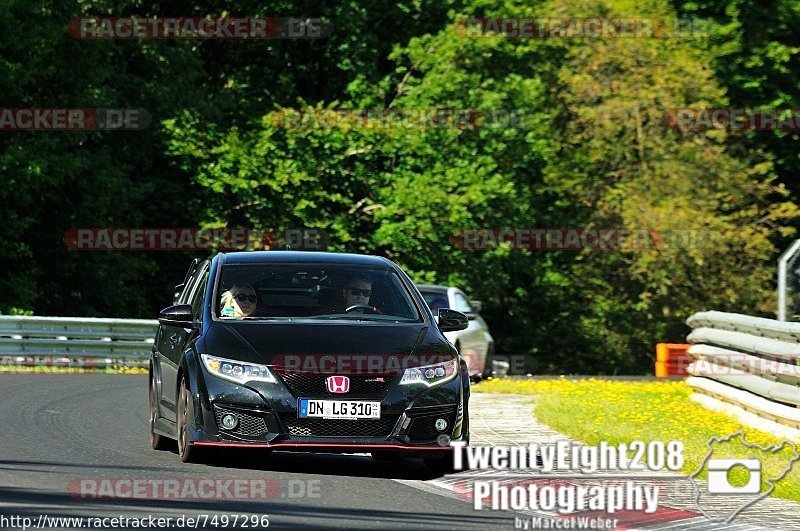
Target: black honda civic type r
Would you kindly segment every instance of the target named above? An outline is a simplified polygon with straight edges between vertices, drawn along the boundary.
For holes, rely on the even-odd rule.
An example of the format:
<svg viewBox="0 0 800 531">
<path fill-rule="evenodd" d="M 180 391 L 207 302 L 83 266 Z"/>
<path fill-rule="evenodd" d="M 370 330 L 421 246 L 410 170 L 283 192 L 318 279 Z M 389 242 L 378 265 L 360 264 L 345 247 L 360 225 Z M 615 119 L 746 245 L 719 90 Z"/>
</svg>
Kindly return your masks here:
<svg viewBox="0 0 800 531">
<path fill-rule="evenodd" d="M 167 447 L 167 439 L 177 439 L 179 457 L 184 461 L 200 461 L 205 453 L 216 448 L 241 447 L 258 449 L 356 453 L 371 452 L 378 460 L 421 456 L 430 467 L 446 468 L 451 458 L 451 441 L 469 442 L 469 379 L 466 364 L 442 333 L 467 328 L 467 315 L 444 308 L 434 317 L 409 277 L 395 264 L 382 257 L 347 254 L 281 251 L 221 253 L 202 263 L 193 262 L 176 291 L 174 305 L 161 311 L 150 364 L 150 441 L 155 450 Z"/>
</svg>

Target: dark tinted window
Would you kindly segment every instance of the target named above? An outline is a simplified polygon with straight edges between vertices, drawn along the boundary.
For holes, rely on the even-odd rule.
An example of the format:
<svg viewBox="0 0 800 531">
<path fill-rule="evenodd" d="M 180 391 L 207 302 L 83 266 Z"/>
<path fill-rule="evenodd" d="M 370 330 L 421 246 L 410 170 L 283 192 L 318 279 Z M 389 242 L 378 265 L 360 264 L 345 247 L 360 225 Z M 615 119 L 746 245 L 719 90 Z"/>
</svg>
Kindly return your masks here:
<svg viewBox="0 0 800 531">
<path fill-rule="evenodd" d="M 425 301 L 428 305 L 434 315 L 436 315 L 439 309 L 444 308 L 446 309 L 449 308 L 449 304 L 448 300 L 447 293 L 443 292 L 422 292 L 423 297 Z"/>
<path fill-rule="evenodd" d="M 332 266 L 317 264 L 267 264 L 263 265 L 227 265 L 223 268 L 216 310 L 216 315 L 225 318 L 295 318 L 417 321 L 421 319 L 410 294 L 394 271 L 387 268 Z"/>
</svg>

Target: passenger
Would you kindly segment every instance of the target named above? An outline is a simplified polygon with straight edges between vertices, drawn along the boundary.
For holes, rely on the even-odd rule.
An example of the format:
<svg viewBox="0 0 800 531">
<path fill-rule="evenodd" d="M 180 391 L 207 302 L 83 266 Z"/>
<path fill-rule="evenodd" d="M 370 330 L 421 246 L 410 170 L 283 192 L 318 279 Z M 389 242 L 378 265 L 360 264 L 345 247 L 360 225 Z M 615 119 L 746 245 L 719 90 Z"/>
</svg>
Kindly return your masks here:
<svg viewBox="0 0 800 531">
<path fill-rule="evenodd" d="M 220 315 L 223 317 L 249 317 L 254 313 L 257 307 L 258 297 L 254 288 L 249 285 L 235 285 L 221 295 L 221 308 Z"/>
</svg>

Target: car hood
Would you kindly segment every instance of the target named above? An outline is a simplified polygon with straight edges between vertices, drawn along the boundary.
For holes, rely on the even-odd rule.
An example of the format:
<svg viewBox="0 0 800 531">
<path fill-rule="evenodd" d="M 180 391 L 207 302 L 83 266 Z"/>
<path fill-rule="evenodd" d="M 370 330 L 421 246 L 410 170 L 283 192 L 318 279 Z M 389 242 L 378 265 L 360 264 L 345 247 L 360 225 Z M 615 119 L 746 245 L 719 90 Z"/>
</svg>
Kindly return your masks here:
<svg viewBox="0 0 800 531">
<path fill-rule="evenodd" d="M 215 321 L 203 340 L 206 353 L 220 357 L 268 365 L 280 371 L 319 367 L 321 358 L 348 359 L 347 363 L 356 373 L 356 367 L 366 367 L 372 363 L 372 372 L 383 372 L 380 367 L 417 366 L 453 358 L 455 351 L 434 326 L 424 323 L 401 324 L 393 323 L 355 323 L 250 321 L 228 322 Z"/>
</svg>

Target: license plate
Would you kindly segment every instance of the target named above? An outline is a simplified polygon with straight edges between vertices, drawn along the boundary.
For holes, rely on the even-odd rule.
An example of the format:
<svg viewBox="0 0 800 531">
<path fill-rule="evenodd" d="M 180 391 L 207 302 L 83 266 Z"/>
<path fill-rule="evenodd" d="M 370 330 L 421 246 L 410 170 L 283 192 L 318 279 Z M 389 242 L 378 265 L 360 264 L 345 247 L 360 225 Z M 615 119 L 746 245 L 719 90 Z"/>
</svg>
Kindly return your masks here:
<svg viewBox="0 0 800 531">
<path fill-rule="evenodd" d="M 332 400 L 300 399 L 299 404 L 298 417 L 303 418 L 346 419 L 380 419 L 380 402 Z"/>
</svg>

